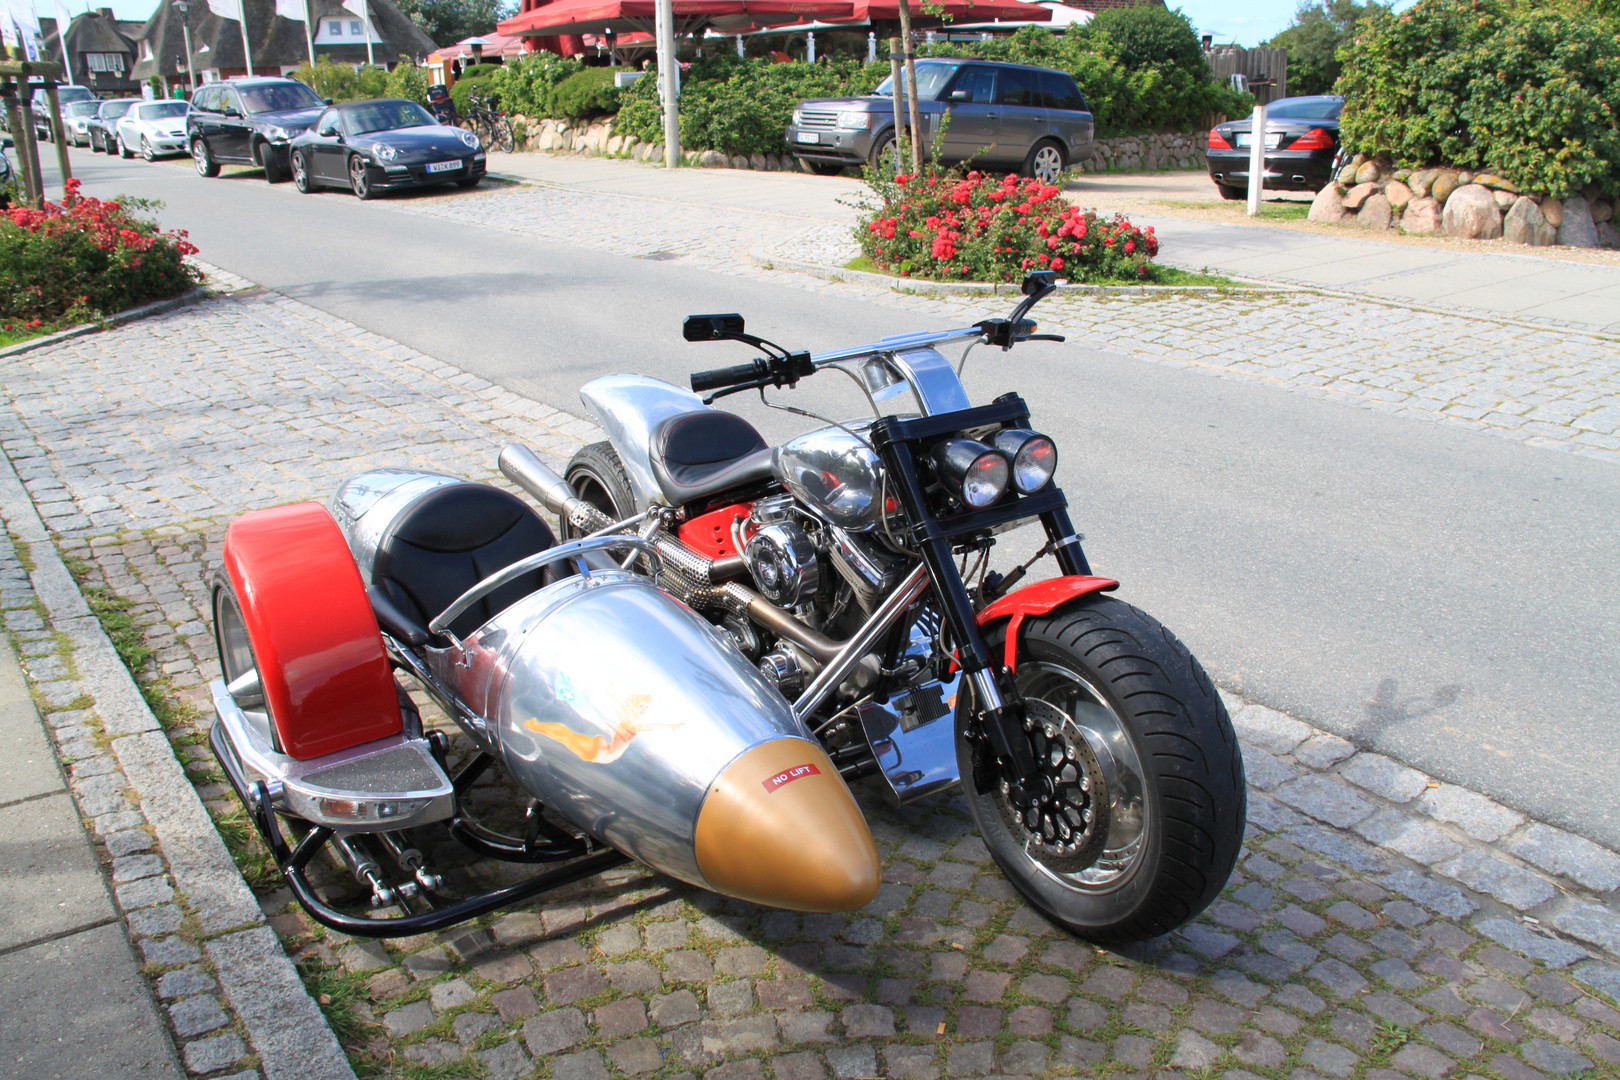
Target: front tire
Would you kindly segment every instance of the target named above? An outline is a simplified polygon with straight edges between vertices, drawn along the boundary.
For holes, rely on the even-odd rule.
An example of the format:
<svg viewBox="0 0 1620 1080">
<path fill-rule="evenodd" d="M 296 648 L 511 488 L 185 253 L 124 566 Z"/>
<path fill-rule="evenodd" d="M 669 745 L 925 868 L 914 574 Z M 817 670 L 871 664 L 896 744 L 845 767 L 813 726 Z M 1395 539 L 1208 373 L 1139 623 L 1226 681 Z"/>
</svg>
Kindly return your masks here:
<svg viewBox="0 0 1620 1080">
<path fill-rule="evenodd" d="M 273 149 L 268 143 L 259 143 L 258 154 L 267 182 L 273 184 L 285 182 L 290 177 L 290 171 L 282 167 L 277 160 Z"/>
<path fill-rule="evenodd" d="M 205 140 L 199 137 L 193 140 L 191 144 L 191 154 L 194 160 L 194 166 L 199 175 L 206 178 L 218 177 L 220 170 L 220 166 L 212 157 Z"/>
<path fill-rule="evenodd" d="M 314 193 L 315 185 L 308 167 L 306 156 L 301 152 L 295 150 L 291 154 L 291 164 L 292 178 L 295 189 L 301 193 Z"/>
<path fill-rule="evenodd" d="M 1092 796 L 1106 790 L 1106 805 L 1095 806 L 1108 826 L 1075 870 L 1060 850 L 1042 852 L 1040 841 L 1045 821 L 1028 830 L 1008 804 L 983 740 L 970 738 L 958 713 L 958 756 L 967 802 L 988 849 L 1011 883 L 1039 909 L 1080 936 L 1105 945 L 1161 936 L 1188 922 L 1212 902 L 1226 884 L 1240 852 L 1246 817 L 1246 793 L 1240 748 L 1220 697 L 1197 661 L 1156 619 L 1118 600 L 1095 595 L 1022 623 L 1014 679 L 1038 728 L 1030 736 L 1043 761 L 1054 746 L 1075 748 L 1068 761 L 1088 765 Z M 1006 622 L 986 634 L 986 645 L 993 657 L 1004 656 Z"/>
<path fill-rule="evenodd" d="M 818 176 L 828 176 L 839 175 L 844 172 L 845 166 L 840 163 L 817 161 L 799 158 L 801 165 L 811 173 Z"/>
<path fill-rule="evenodd" d="M 620 521 L 635 513 L 635 501 L 629 480 L 618 454 L 608 441 L 585 446 L 573 456 L 566 467 L 564 476 L 570 487 L 585 501 L 608 516 L 614 522 Z M 582 534 L 565 520 L 562 524 L 562 539 L 576 539 Z"/>
<path fill-rule="evenodd" d="M 868 154 L 868 163 L 876 171 L 890 178 L 898 173 L 900 168 L 898 147 L 892 130 L 878 136 Z"/>
<path fill-rule="evenodd" d="M 1247 189 L 1225 184 L 1217 183 L 1218 190 L 1222 198 L 1227 201 L 1237 201 L 1246 200 L 1247 196 Z"/>
<path fill-rule="evenodd" d="M 118 137 L 118 146 L 119 156 L 123 159 L 130 159 L 134 157 L 134 152 L 129 149 L 121 133 Z"/>
<path fill-rule="evenodd" d="M 147 137 L 143 136 L 141 140 L 140 151 L 142 158 L 149 163 L 156 161 L 156 156 L 150 141 Z"/>
<path fill-rule="evenodd" d="M 351 185 L 351 189 L 356 197 L 362 201 L 371 200 L 374 196 L 374 190 L 369 178 L 368 167 L 364 158 L 357 154 L 350 157 L 349 174 Z"/>
</svg>

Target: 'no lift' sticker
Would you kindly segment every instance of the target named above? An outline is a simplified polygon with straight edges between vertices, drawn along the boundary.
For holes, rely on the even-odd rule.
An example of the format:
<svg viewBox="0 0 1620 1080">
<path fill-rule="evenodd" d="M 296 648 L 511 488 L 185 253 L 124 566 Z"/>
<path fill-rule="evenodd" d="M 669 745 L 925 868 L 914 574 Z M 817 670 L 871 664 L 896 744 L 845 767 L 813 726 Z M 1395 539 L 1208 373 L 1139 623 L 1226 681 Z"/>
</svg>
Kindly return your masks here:
<svg viewBox="0 0 1620 1080">
<path fill-rule="evenodd" d="M 762 785 L 767 792 L 772 792 L 784 785 L 798 779 L 812 775 L 819 775 L 820 771 L 814 763 L 806 763 L 780 772 L 763 781 Z"/>
</svg>

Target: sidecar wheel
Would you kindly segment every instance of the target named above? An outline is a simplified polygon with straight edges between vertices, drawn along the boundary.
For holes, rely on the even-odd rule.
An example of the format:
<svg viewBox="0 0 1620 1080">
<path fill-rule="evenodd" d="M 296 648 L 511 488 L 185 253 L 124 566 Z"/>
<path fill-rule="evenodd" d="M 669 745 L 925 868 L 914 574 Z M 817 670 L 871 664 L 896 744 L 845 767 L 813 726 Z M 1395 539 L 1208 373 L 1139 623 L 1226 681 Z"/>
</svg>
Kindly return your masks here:
<svg viewBox="0 0 1620 1080">
<path fill-rule="evenodd" d="M 1246 792 L 1241 753 L 1226 710 L 1206 673 L 1180 642 L 1152 617 L 1116 599 L 1091 595 L 1046 616 L 1027 618 L 1020 629 L 1014 678 L 1034 718 L 1060 732 L 1056 740 L 1032 734 L 1043 757 L 1064 739 L 1085 738 L 1070 757 L 1092 770 L 1106 790 L 1106 832 L 1097 838 L 1103 850 L 1082 847 L 1081 869 L 1060 850 L 1041 850 L 1010 807 L 994 767 L 975 769 L 975 756 L 985 754 L 984 743 L 968 739 L 959 714 L 958 755 L 967 801 L 988 849 L 1010 881 L 1037 907 L 1078 935 L 1105 945 L 1165 935 L 1198 915 L 1224 888 L 1240 851 L 1246 814 Z M 992 656 L 1003 657 L 1007 623 L 1003 621 L 985 635 Z"/>
<path fill-rule="evenodd" d="M 617 452 L 608 441 L 588 445 L 576 453 L 565 468 L 565 479 L 580 497 L 615 521 L 620 521 L 634 513 L 635 502 L 629 480 Z M 576 538 L 569 522 L 562 522 L 563 539 Z"/>
</svg>

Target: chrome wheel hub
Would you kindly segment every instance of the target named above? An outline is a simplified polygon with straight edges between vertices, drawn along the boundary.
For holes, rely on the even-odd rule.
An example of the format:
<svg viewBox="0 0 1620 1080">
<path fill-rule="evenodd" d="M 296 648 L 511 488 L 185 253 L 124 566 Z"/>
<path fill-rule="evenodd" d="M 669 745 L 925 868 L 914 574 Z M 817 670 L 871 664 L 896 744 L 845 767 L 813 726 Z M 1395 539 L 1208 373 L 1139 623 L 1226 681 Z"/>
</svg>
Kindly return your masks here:
<svg viewBox="0 0 1620 1080">
<path fill-rule="evenodd" d="M 1104 848 L 1110 823 L 1105 809 L 1110 801 L 1102 768 L 1083 731 L 1068 717 L 1043 700 L 1027 700 L 1026 704 L 1026 729 L 1037 763 L 1038 783 L 1033 803 L 1021 810 L 1013 807 L 1009 782 L 1004 778 L 999 781 L 996 801 L 1004 822 L 1028 854 L 1054 873 L 1075 873 L 1090 867 Z"/>
</svg>

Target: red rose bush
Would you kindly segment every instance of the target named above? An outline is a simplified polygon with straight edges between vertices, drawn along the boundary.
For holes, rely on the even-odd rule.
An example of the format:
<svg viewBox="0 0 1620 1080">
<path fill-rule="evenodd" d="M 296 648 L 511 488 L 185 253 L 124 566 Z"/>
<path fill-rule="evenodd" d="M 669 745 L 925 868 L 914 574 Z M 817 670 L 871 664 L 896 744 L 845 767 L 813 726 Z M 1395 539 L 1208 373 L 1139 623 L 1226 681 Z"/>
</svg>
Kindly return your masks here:
<svg viewBox="0 0 1620 1080">
<path fill-rule="evenodd" d="M 977 170 L 962 173 L 927 167 L 921 173 L 890 178 L 869 174 L 868 182 L 876 198 L 861 205 L 867 213 L 854 232 L 863 254 L 881 269 L 904 276 L 937 280 L 1016 282 L 1031 269 L 1050 269 L 1075 282 L 1151 282 L 1158 245 L 1151 226 L 1140 230 L 1120 214 L 1107 219 L 1069 203 L 1054 184 L 1008 175 L 1001 179 Z"/>
<path fill-rule="evenodd" d="M 36 328 L 61 321 L 71 312 L 74 319 L 85 319 L 183 293 L 200 279 L 200 273 L 183 259 L 197 252 L 184 231 L 164 232 L 150 219 L 137 217 L 135 211 L 150 208 L 151 204 L 134 200 L 107 201 L 79 194 L 80 181 L 69 180 L 61 203 L 44 202 L 41 208 L 15 207 L 0 212 L 0 316 L 9 325 Z"/>
</svg>

